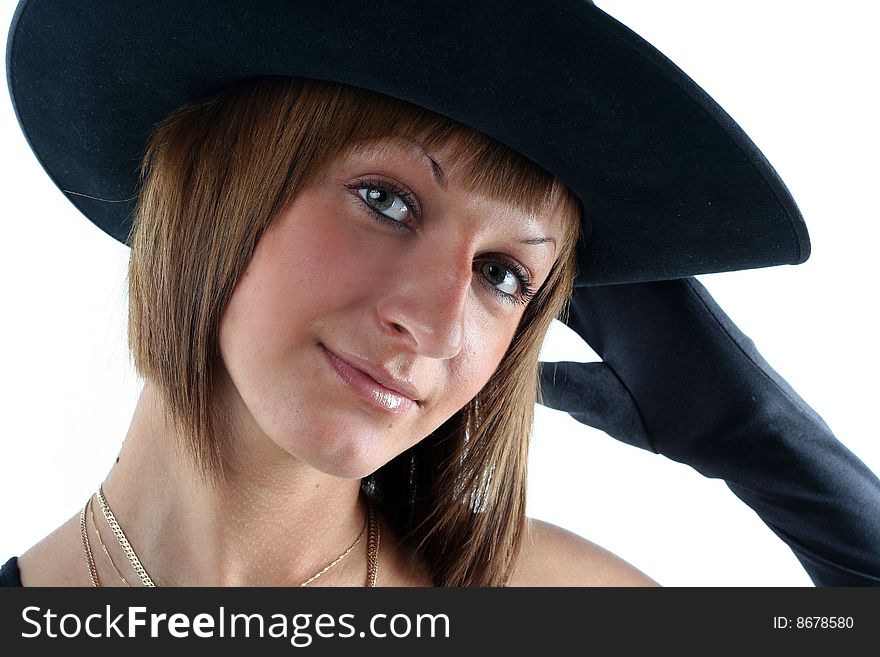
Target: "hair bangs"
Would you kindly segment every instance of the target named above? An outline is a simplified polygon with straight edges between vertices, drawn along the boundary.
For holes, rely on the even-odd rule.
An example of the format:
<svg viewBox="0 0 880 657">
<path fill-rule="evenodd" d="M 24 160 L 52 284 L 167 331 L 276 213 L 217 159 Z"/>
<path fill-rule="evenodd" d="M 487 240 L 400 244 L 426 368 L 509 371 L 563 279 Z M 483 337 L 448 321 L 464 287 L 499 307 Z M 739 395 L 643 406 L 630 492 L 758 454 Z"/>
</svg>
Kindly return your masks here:
<svg viewBox="0 0 880 657">
<path fill-rule="evenodd" d="M 348 126 L 346 144 L 337 142 L 334 155 L 344 155 L 367 144 L 380 143 L 397 139 L 417 145 L 429 156 L 441 149 L 445 150 L 443 165 L 445 171 L 455 171 L 465 192 L 499 201 L 529 215 L 541 216 L 554 212 L 561 212 L 568 220 L 564 221 L 564 242 L 575 242 L 580 224 L 581 205 L 578 199 L 565 185 L 546 170 L 511 148 L 475 129 L 415 105 L 366 90 L 352 87 L 342 87 L 339 102 L 333 104 L 328 122 L 340 128 Z"/>
</svg>

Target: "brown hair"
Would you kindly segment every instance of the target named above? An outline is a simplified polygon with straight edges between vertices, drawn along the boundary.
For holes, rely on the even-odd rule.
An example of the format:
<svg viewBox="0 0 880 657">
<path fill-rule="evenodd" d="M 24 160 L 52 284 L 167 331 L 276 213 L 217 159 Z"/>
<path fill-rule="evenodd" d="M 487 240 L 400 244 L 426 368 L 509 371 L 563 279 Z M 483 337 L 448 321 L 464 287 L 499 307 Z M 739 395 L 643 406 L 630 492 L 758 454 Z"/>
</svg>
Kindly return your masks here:
<svg viewBox="0 0 880 657">
<path fill-rule="evenodd" d="M 260 78 L 239 83 L 176 111 L 158 126 L 149 143 L 142 168 L 142 187 L 131 234 L 129 343 L 138 372 L 158 386 L 173 422 L 185 439 L 181 447 L 208 482 L 219 482 L 226 472 L 225 454 L 235 430 L 219 405 L 215 376 L 220 366 L 218 330 L 226 305 L 260 238 L 275 216 L 331 163 L 359 143 L 383 137 L 419 138 L 426 148 L 450 143 L 453 161 L 464 170 L 470 189 L 536 214 L 560 206 L 565 230 L 550 277 L 528 304 L 509 349 L 486 387 L 431 435 L 362 480 L 362 486 L 412 548 L 413 556 L 426 562 L 437 586 L 495 586 L 504 584 L 511 573 L 525 526 L 527 448 L 539 391 L 538 354 L 551 320 L 563 314 L 572 288 L 581 208 L 575 197 L 551 175 L 516 152 L 477 131 L 419 107 L 375 93 L 334 83 L 296 78 Z"/>
</svg>

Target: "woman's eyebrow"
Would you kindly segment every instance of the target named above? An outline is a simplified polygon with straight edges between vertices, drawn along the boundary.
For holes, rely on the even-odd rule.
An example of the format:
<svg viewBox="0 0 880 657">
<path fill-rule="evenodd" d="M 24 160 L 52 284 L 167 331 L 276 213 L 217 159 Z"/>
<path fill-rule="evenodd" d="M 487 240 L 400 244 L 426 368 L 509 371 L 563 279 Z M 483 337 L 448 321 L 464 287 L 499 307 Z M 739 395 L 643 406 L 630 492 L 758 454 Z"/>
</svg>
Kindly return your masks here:
<svg viewBox="0 0 880 657">
<path fill-rule="evenodd" d="M 555 239 L 551 237 L 539 237 L 537 238 L 531 238 L 519 241 L 520 244 L 538 245 L 548 243 L 552 243 L 555 248 L 556 243 Z"/>
<path fill-rule="evenodd" d="M 428 153 L 423 144 L 413 138 L 405 137 L 400 137 L 401 140 L 413 146 L 429 161 L 431 168 L 431 172 L 436 182 L 442 189 L 446 190 L 446 178 L 445 173 L 437 160 Z"/>
<path fill-rule="evenodd" d="M 406 147 L 409 151 L 416 150 L 423 156 L 426 163 L 430 165 L 430 170 L 433 178 L 438 185 L 445 191 L 447 190 L 447 182 L 446 175 L 440 163 L 433 157 L 428 152 L 420 142 L 413 138 L 400 135 L 396 135 L 380 139 L 366 141 L 356 146 L 355 151 L 365 154 L 371 151 L 375 153 L 381 153 L 396 148 L 392 143 Z"/>
</svg>

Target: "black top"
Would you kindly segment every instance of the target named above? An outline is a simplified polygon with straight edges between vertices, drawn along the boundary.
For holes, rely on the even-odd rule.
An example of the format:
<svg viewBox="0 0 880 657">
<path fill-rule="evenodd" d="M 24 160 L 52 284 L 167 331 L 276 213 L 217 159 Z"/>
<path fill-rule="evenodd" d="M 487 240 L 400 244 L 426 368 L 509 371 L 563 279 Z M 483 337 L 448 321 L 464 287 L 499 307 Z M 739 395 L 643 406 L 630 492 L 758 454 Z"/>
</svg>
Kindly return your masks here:
<svg viewBox="0 0 880 657">
<path fill-rule="evenodd" d="M 20 572 L 17 563 L 17 557 L 11 557 L 0 569 L 0 587 L 21 587 L 22 585 L 20 577 Z"/>
</svg>

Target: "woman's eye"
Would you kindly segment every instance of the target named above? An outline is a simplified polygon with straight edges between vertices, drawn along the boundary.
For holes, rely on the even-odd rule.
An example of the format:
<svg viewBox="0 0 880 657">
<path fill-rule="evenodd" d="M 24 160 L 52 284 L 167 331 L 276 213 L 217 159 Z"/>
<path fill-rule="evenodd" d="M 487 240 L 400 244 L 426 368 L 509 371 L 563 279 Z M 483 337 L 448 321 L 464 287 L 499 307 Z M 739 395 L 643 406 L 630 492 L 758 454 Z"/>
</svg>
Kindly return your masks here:
<svg viewBox="0 0 880 657">
<path fill-rule="evenodd" d="M 484 261 L 480 266 L 480 272 L 486 280 L 492 287 L 493 292 L 506 301 L 519 303 L 525 305 L 534 294 L 528 275 L 522 268 L 515 264 L 495 261 Z"/>
<path fill-rule="evenodd" d="M 407 201 L 398 193 L 385 187 L 374 185 L 363 185 L 357 188 L 357 193 L 371 209 L 396 222 L 406 223 L 412 211 Z"/>
<path fill-rule="evenodd" d="M 515 296 L 520 286 L 520 282 L 516 275 L 508 268 L 498 263 L 492 262 L 485 262 L 481 267 L 481 271 L 489 282 L 491 284 L 501 291 L 512 296 Z"/>
</svg>

